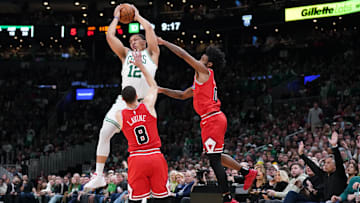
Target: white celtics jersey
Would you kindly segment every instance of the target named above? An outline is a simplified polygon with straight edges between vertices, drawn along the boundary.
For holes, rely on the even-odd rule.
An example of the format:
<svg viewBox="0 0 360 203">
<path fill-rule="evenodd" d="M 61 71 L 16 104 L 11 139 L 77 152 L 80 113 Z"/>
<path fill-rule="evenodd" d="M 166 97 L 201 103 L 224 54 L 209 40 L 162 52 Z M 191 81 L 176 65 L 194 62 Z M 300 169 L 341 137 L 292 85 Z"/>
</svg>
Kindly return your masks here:
<svg viewBox="0 0 360 203">
<path fill-rule="evenodd" d="M 148 91 L 149 87 L 144 76 L 139 68 L 132 64 L 130 61 L 134 61 L 132 54 L 133 51 L 128 51 L 128 52 L 123 65 L 122 66 L 122 89 L 126 87 L 127 86 L 133 86 L 136 90 L 138 98 L 144 98 Z M 151 57 L 147 50 L 146 49 L 142 51 L 141 50 L 142 62 L 143 64 L 146 69 L 154 79 L 155 75 L 157 69 L 157 65 L 153 62 Z"/>
</svg>

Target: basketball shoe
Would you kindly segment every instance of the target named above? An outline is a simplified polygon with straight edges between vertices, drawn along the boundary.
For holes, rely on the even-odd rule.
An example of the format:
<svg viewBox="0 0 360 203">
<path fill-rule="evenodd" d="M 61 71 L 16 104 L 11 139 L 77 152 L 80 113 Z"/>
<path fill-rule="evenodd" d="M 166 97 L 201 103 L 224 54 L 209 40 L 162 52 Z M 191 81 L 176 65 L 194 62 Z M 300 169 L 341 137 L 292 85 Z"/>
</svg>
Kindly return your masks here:
<svg viewBox="0 0 360 203">
<path fill-rule="evenodd" d="M 106 184 L 106 183 L 105 179 L 103 175 L 99 175 L 96 173 L 95 172 L 91 179 L 86 185 L 85 183 L 84 189 L 86 190 L 90 190 L 95 189 L 100 187 L 104 187 Z"/>
</svg>

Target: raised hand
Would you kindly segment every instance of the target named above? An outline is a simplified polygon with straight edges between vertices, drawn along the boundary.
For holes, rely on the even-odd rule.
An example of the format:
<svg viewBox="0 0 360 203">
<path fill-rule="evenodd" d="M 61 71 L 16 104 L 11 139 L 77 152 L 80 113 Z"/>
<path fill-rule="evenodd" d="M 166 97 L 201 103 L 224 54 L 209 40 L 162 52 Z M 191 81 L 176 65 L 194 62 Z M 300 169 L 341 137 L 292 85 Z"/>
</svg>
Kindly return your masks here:
<svg viewBox="0 0 360 203">
<path fill-rule="evenodd" d="M 275 191 L 273 190 L 267 190 L 266 193 L 267 191 L 267 195 L 274 197 L 275 195 Z"/>
<path fill-rule="evenodd" d="M 135 11 L 134 20 L 134 21 L 138 21 L 138 19 L 140 16 L 138 9 L 133 5 L 131 3 L 131 5 Z"/>
<path fill-rule="evenodd" d="M 337 196 L 333 195 L 331 198 L 331 202 L 334 202 L 341 201 L 341 198 Z"/>
<path fill-rule="evenodd" d="M 298 153 L 300 155 L 304 154 L 304 144 L 302 140 L 299 144 Z"/>
<path fill-rule="evenodd" d="M 116 17 L 120 18 L 120 5 L 118 5 L 114 10 L 114 14 L 113 12 L 114 17 Z"/>
<path fill-rule="evenodd" d="M 352 187 L 354 190 L 357 190 L 360 184 L 359 182 L 355 182 Z"/>
<path fill-rule="evenodd" d="M 337 145 L 338 141 L 338 134 L 335 130 L 332 134 L 331 139 L 329 139 L 329 143 L 334 147 Z"/>
<path fill-rule="evenodd" d="M 136 50 L 137 51 L 133 51 L 132 54 L 132 55 L 134 59 L 134 61 L 132 60 L 130 60 L 130 64 L 131 63 L 140 68 L 142 68 L 143 65 L 142 60 L 142 56 L 140 51 Z"/>
</svg>

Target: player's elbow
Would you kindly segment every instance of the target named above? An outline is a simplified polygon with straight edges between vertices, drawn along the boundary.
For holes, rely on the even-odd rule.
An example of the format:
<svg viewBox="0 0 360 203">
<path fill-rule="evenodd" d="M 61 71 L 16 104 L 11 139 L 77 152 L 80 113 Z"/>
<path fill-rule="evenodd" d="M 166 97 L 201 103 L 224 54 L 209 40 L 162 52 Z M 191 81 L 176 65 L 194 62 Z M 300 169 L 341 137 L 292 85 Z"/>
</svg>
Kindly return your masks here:
<svg viewBox="0 0 360 203">
<path fill-rule="evenodd" d="M 181 100 L 185 100 L 189 98 L 189 96 L 183 92 L 180 94 L 179 100 L 180 99 Z"/>
<path fill-rule="evenodd" d="M 144 22 L 142 26 L 143 26 L 145 30 L 148 30 L 153 29 L 152 24 L 151 26 L 150 22 L 146 21 L 147 22 Z"/>
<path fill-rule="evenodd" d="M 115 38 L 115 33 L 109 32 L 106 34 L 106 39 L 109 43 L 110 42 Z"/>
</svg>

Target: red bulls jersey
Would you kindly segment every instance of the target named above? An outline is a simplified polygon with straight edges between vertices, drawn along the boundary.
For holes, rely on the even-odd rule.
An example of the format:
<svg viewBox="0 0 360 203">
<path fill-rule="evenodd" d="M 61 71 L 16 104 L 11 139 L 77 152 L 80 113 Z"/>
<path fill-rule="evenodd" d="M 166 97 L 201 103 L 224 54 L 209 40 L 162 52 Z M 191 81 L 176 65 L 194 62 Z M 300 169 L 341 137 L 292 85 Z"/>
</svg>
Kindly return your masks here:
<svg viewBox="0 0 360 203">
<path fill-rule="evenodd" d="M 209 68 L 209 70 L 208 68 L 210 74 L 209 78 L 206 82 L 202 84 L 200 83 L 196 80 L 196 76 L 194 77 L 193 88 L 193 105 L 196 112 L 202 117 L 209 113 L 214 112 L 220 111 L 221 102 L 220 101 L 217 97 L 217 89 L 213 70 Z"/>
<path fill-rule="evenodd" d="M 127 108 L 122 110 L 121 115 L 122 113 L 122 130 L 125 136 L 128 141 L 128 147 L 129 145 L 128 151 L 130 152 L 140 150 L 145 150 L 155 148 L 161 148 L 161 142 L 160 138 L 158 134 L 157 123 L 157 118 L 151 115 L 144 103 L 140 103 L 136 109 L 131 109 Z"/>
</svg>

